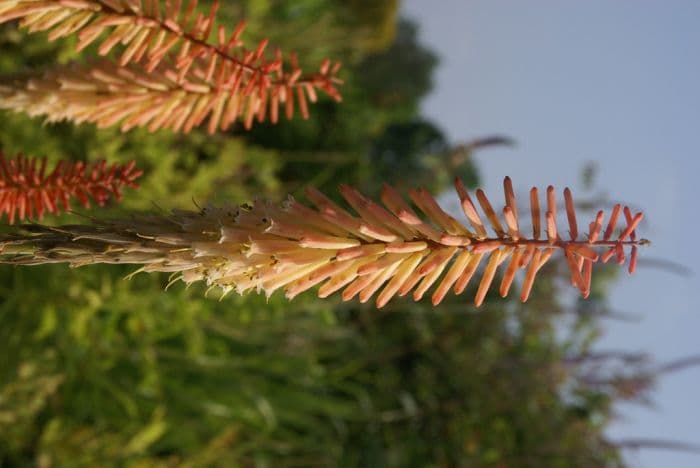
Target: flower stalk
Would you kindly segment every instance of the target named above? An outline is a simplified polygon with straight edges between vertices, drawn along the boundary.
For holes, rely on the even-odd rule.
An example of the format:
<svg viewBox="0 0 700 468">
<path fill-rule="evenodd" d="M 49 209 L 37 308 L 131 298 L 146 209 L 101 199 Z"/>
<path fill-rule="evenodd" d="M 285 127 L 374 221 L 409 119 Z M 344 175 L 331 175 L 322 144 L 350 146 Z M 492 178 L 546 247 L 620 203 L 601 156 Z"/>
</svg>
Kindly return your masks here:
<svg viewBox="0 0 700 468">
<path fill-rule="evenodd" d="M 313 209 L 290 197 L 281 206 L 263 200 L 234 209 L 208 207 L 198 212 L 176 210 L 170 215 L 154 215 L 114 221 L 94 221 L 94 225 L 52 227 L 31 225 L 26 233 L 16 233 L 0 238 L 0 262 L 19 264 L 68 263 L 74 266 L 95 263 L 142 263 L 141 271 L 175 272 L 175 279 L 189 283 L 205 280 L 208 285 L 243 294 L 252 290 L 270 295 L 282 288 L 289 299 L 320 284 L 317 295 L 324 298 L 341 289 L 343 301 L 358 296 L 361 303 L 376 297 L 376 307 L 384 307 L 393 297 L 411 294 L 418 301 L 434 286 L 431 301 L 437 306 L 451 290 L 460 295 L 484 266 L 473 303 L 480 307 L 496 279 L 499 268 L 503 271 L 498 290 L 503 298 L 509 294 L 519 270 L 524 270 L 519 299 L 527 301 L 538 272 L 558 251 L 565 256 L 573 284 L 585 298 L 590 292 L 593 263 L 605 263 L 614 257 L 619 264 L 626 261 L 625 249 L 631 249 L 629 271 L 634 272 L 638 246 L 649 243 L 636 237 L 636 229 L 643 215 L 615 205 L 602 239 L 599 238 L 605 214 L 600 210 L 582 238 L 570 189 L 564 191 L 569 240 L 562 237 L 557 227 L 555 189 L 548 187 L 544 221 L 537 189 L 530 190 L 530 215 L 534 235 L 528 239 L 520 230 L 527 217 L 520 214 L 510 178 L 504 180 L 505 203 L 502 222 L 485 193 L 478 189 L 475 195 L 493 233 L 489 235 L 487 226 L 460 179 L 454 184 L 470 228 L 442 209 L 426 190 L 408 191 L 415 209 L 389 185 L 381 193 L 382 206 L 348 186 L 341 186 L 340 193 L 354 212 L 347 210 L 312 188 L 305 191 Z M 625 215 L 625 224 L 618 226 L 619 213 Z M 544 236 L 539 230 L 546 225 Z"/>
</svg>

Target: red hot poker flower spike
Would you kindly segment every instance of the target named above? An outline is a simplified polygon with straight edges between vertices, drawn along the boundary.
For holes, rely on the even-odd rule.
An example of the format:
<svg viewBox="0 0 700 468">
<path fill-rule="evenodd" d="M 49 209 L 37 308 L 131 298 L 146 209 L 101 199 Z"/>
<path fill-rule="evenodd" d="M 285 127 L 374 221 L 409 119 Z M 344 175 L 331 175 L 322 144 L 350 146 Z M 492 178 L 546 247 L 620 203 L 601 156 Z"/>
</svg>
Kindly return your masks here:
<svg viewBox="0 0 700 468">
<path fill-rule="evenodd" d="M 123 166 L 115 164 L 108 166 L 104 160 L 89 165 L 82 161 L 59 161 L 51 172 L 47 171 L 47 158 L 29 158 L 21 154 L 12 159 L 6 159 L 4 153 L 0 152 L 0 217 L 6 213 L 9 224 L 13 224 L 16 219 L 37 218 L 41 220 L 46 212 L 55 214 L 71 210 L 70 199 L 75 197 L 85 209 L 90 207 L 90 197 L 100 206 L 104 206 L 111 196 L 120 201 L 123 187 L 139 188 L 135 180 L 144 172 L 135 168 L 135 160 Z"/>
<path fill-rule="evenodd" d="M 344 208 L 313 188 L 305 192 L 313 208 L 290 198 L 280 205 L 259 199 L 238 209 L 207 207 L 198 212 L 176 210 L 170 215 L 163 214 L 108 221 L 93 220 L 93 225 L 50 227 L 36 225 L 0 236 L 0 263 L 34 265 L 48 262 L 65 262 L 75 266 L 98 263 L 142 264 L 140 271 L 170 272 L 186 283 L 206 281 L 209 286 L 222 288 L 223 293 L 258 291 L 270 295 L 281 289 L 289 299 L 319 285 L 317 295 L 323 298 L 337 291 L 345 301 L 357 297 L 363 303 L 376 296 L 376 307 L 384 307 L 392 298 L 409 294 L 417 301 L 429 295 L 434 306 L 439 304 L 450 291 L 460 295 L 471 282 L 476 288 L 475 305 L 480 307 L 492 287 L 504 297 L 520 283 L 520 300 L 527 301 L 539 270 L 558 252 L 570 269 L 571 282 L 585 298 L 590 294 L 594 264 L 615 258 L 618 263 L 626 260 L 625 250 L 631 250 L 629 271 L 634 271 L 639 246 L 649 242 L 636 237 L 635 230 L 643 215 L 624 208 L 625 221 L 618 226 L 619 208 L 614 211 L 603 239 L 599 239 L 606 213 L 600 211 L 591 223 L 582 224 L 569 189 L 564 194 L 570 236 L 563 237 L 557 223 L 557 201 L 553 187 L 547 188 L 546 211 L 540 209 L 537 189 L 529 192 L 530 209 L 518 208 L 511 180 L 504 182 L 506 206 L 495 208 L 481 189 L 475 193 L 484 215 L 480 215 L 461 181 L 455 183 L 464 213 L 474 232 L 443 209 L 429 193 L 421 188 L 408 191 L 415 208 L 392 187 L 385 186 L 379 202 L 372 201 L 354 188 L 343 185 L 339 191 L 349 206 Z M 525 224 L 536 226 L 530 239 Z M 506 231 L 498 212 L 505 216 Z M 579 228 L 588 225 L 587 235 Z"/>
</svg>

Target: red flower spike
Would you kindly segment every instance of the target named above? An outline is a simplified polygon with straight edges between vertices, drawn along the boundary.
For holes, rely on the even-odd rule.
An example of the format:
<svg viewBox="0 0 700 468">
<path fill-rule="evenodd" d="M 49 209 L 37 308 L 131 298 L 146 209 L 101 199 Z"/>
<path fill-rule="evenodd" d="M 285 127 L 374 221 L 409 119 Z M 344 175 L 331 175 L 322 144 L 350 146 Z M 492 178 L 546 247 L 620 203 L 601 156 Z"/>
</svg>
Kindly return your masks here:
<svg viewBox="0 0 700 468">
<path fill-rule="evenodd" d="M 89 208 L 91 199 L 100 207 L 105 206 L 111 195 L 117 200 L 121 200 L 121 187 L 126 186 L 137 189 L 139 185 L 134 181 L 142 175 L 142 171 L 135 169 L 135 161 L 122 166 L 115 164 L 108 168 L 105 161 L 99 161 L 90 166 L 81 161 L 73 162 L 59 161 L 51 172 L 46 174 L 46 158 L 28 158 L 22 154 L 17 155 L 14 159 L 6 160 L 4 153 L 0 150 L 0 216 L 6 213 L 9 224 L 13 224 L 16 219 L 36 218 L 43 219 L 45 213 L 57 214 L 60 210 L 59 200 L 64 211 L 70 211 L 69 199 L 76 197 L 84 208 Z"/>
</svg>

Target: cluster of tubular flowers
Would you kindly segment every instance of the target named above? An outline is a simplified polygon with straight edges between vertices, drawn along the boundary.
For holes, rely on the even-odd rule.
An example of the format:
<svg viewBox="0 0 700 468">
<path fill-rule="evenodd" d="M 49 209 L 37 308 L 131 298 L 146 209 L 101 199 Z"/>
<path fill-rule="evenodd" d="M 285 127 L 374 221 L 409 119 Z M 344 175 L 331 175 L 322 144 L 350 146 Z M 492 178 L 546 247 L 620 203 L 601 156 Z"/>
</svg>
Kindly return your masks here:
<svg viewBox="0 0 700 468">
<path fill-rule="evenodd" d="M 428 192 L 419 188 L 408 193 L 412 205 L 393 188 L 385 185 L 378 204 L 351 187 L 342 185 L 340 191 L 352 212 L 312 188 L 305 190 L 312 208 L 290 197 L 280 205 L 261 200 L 235 209 L 205 208 L 199 212 L 175 211 L 170 215 L 156 215 L 119 221 L 103 221 L 91 226 L 30 227 L 31 232 L 2 238 L 1 262 L 21 264 L 68 262 L 75 266 L 93 263 L 143 263 L 142 271 L 174 272 L 174 279 L 186 282 L 205 281 L 211 286 L 242 293 L 257 291 L 270 295 L 281 288 L 289 299 L 318 285 L 318 297 L 326 297 L 340 290 L 344 301 L 358 296 L 362 303 L 376 296 L 376 307 L 384 307 L 393 297 L 411 294 L 418 301 L 432 288 L 432 304 L 438 305 L 450 290 L 459 295 L 480 274 L 474 303 L 481 306 L 501 265 L 506 265 L 498 288 L 502 297 L 508 295 L 518 270 L 524 270 L 520 298 L 527 301 L 537 273 L 557 250 L 563 253 L 569 266 L 572 284 L 586 297 L 590 291 L 593 264 L 615 258 L 618 263 L 625 263 L 625 249 L 630 247 L 629 271 L 635 270 L 638 246 L 648 241 L 636 239 L 635 231 L 643 214 L 632 214 L 629 208 L 615 205 L 604 228 L 604 213 L 600 211 L 588 226 L 585 238 L 580 238 L 575 207 L 569 188 L 563 191 L 569 236 L 563 239 L 557 226 L 557 207 L 553 187 L 546 190 L 546 206 L 541 208 L 538 189 L 530 191 L 531 237 L 524 236 L 510 178 L 504 180 L 503 223 L 483 191 L 476 190 L 476 199 L 487 221 L 483 221 L 471 197 L 459 179 L 455 185 L 470 228 L 445 211 Z M 619 215 L 623 214 L 626 220 L 618 230 Z"/>
<path fill-rule="evenodd" d="M 52 169 L 47 170 L 47 158 L 29 158 L 21 154 L 11 159 L 6 159 L 4 153 L 0 150 L 0 215 L 6 214 L 9 224 L 13 224 L 16 219 L 35 218 L 42 219 L 46 212 L 56 214 L 61 211 L 61 204 L 64 211 L 70 211 L 71 207 L 70 202 L 71 198 L 76 198 L 84 208 L 89 208 L 91 198 L 100 206 L 104 206 L 111 197 L 120 201 L 123 187 L 138 188 L 136 181 L 142 174 L 133 161 L 125 165 L 114 164 L 110 166 L 103 160 L 90 164 L 80 161 L 59 161 Z"/>
<path fill-rule="evenodd" d="M 208 14 L 196 13 L 197 2 L 141 0 L 5 0 L 0 3 L 0 23 L 16 19 L 30 32 L 46 31 L 50 40 L 74 34 L 78 36 L 78 51 L 93 43 L 99 43 L 98 52 L 103 57 L 118 49 L 118 59 L 106 59 L 86 65 L 57 66 L 42 74 L 6 80 L 0 84 L 0 107 L 47 117 L 48 121 L 66 120 L 94 123 L 102 127 L 119 124 L 123 131 L 136 127 L 146 127 L 152 131 L 162 128 L 187 132 L 207 121 L 209 133 L 228 128 L 239 119 L 247 130 L 257 121 L 277 122 L 281 111 L 290 120 L 297 111 L 304 119 L 309 117 L 309 102 L 316 102 L 318 90 L 340 102 L 341 97 L 336 87 L 343 83 L 337 76 L 341 65 L 325 59 L 316 73 L 304 74 L 294 54 L 290 54 L 287 69 L 280 49 L 268 57 L 266 38 L 249 51 L 241 39 L 245 25 L 242 21 L 229 35 L 223 26 L 215 24 L 219 2 L 215 1 Z"/>
</svg>

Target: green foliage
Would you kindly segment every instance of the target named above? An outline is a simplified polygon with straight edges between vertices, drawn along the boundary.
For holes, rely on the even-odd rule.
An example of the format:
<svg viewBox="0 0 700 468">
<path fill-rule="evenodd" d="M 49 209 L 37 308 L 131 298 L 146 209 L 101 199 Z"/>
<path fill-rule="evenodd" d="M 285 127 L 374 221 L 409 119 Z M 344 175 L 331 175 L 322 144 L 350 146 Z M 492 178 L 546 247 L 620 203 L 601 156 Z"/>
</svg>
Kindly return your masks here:
<svg viewBox="0 0 700 468">
<path fill-rule="evenodd" d="M 343 57 L 343 61 L 348 64 L 353 64 L 370 54 L 385 49 L 393 41 L 396 28 L 396 17 L 399 4 L 398 0 L 386 0 L 379 2 L 372 0 L 244 0 L 226 7 L 222 13 L 222 18 L 233 25 L 243 16 L 251 23 L 248 33 L 255 41 L 268 36 L 273 45 L 284 44 L 285 49 L 297 52 L 300 57 L 312 64 L 316 64 L 326 57 Z"/>
<path fill-rule="evenodd" d="M 338 464 L 346 466 L 508 465 L 537 466 L 538 460 L 551 460 L 545 466 L 585 466 L 616 460 L 615 452 L 606 447 L 599 432 L 608 405 L 604 395 L 565 401 L 560 390 L 569 377 L 557 362 L 564 350 L 555 337 L 551 317 L 499 302 L 486 313 L 477 313 L 457 298 L 435 313 L 425 306 L 402 302 L 385 311 L 315 302 L 309 294 L 289 305 L 276 295 L 265 305 L 263 297 L 231 298 L 221 302 L 199 300 L 202 290 L 177 287 L 162 293 L 163 279 L 143 274 L 130 281 L 117 281 L 126 270 L 90 267 L 72 272 L 69 283 L 61 267 L 3 270 L 0 338 L 4 344 L 0 379 L 10 383 L 1 390 L 0 418 L 12 423 L 3 425 L 0 449 L 5 463 L 20 465 L 43 459 L 57 466 L 87 466 L 98 463 L 168 466 L 301 466 Z M 42 289 L 29 287 L 37 274 L 45 279 Z M 13 299 L 17 290 L 24 291 L 21 300 Z"/>
<path fill-rule="evenodd" d="M 368 154 L 369 163 L 374 167 L 377 180 L 382 180 L 405 185 L 405 181 L 410 181 L 410 185 L 423 187 L 434 193 L 438 193 L 453 182 L 456 177 L 460 177 L 467 186 L 474 187 L 477 181 L 476 169 L 469 158 L 455 163 L 450 156 L 453 151 L 442 131 L 430 122 L 422 120 L 414 120 L 407 122 L 399 122 L 388 126 L 381 135 L 374 140 Z M 404 174 L 414 174 L 409 178 Z"/>
<path fill-rule="evenodd" d="M 420 44 L 416 25 L 406 20 L 399 20 L 397 24 L 397 35 L 387 48 L 373 51 L 354 61 L 350 56 L 344 58 L 345 68 L 342 105 L 325 102 L 319 103 L 308 121 L 296 120 L 284 125 L 259 125 L 246 137 L 264 147 L 281 151 L 283 156 L 280 178 L 289 182 L 293 191 L 302 184 L 312 184 L 331 194 L 340 182 L 362 186 L 367 193 L 375 193 L 382 183 L 399 183 L 404 180 L 415 178 L 417 168 L 426 169 L 426 186 L 438 191 L 444 189 L 452 180 L 455 174 L 435 180 L 429 174 L 444 172 L 442 161 L 448 159 L 449 149 L 440 130 L 428 122 L 417 121 L 418 104 L 432 86 L 431 75 L 437 63 L 435 54 Z M 475 172 L 470 164 L 465 164 L 460 173 L 469 182 L 475 182 Z M 377 151 L 390 152 L 397 156 L 393 161 L 382 160 Z M 350 2 L 356 6 L 364 2 Z"/>
</svg>

